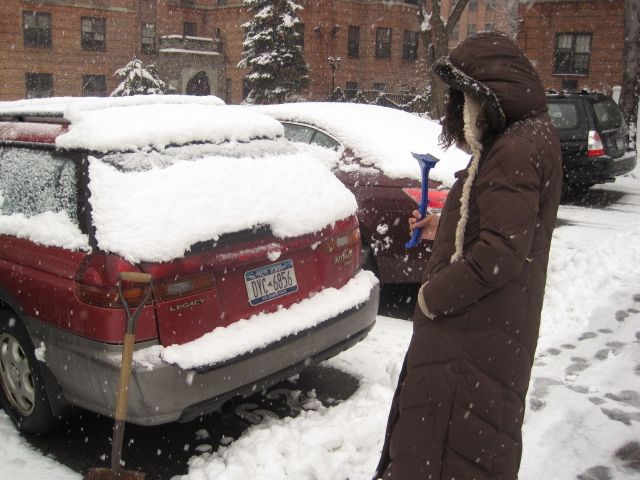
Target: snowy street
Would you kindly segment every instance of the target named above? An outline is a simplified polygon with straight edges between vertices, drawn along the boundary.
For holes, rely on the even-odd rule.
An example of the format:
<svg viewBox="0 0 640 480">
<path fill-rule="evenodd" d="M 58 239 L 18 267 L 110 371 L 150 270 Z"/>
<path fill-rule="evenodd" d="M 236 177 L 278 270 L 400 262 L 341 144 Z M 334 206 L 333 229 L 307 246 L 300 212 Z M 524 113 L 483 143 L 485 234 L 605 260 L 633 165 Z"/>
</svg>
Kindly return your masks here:
<svg viewBox="0 0 640 480">
<path fill-rule="evenodd" d="M 620 480 L 640 477 L 640 168 L 631 174 L 608 185 L 594 187 L 586 197 L 572 205 L 562 204 L 553 241 L 541 333 L 528 398 L 524 429 L 524 452 L 520 474 L 521 480 Z M 411 336 L 411 322 L 379 316 L 376 326 L 365 341 L 325 363 L 360 380 L 358 389 L 345 401 L 314 401 L 314 391 L 301 391 L 306 400 L 299 416 L 276 418 L 265 414 L 263 422 L 248 429 L 237 439 L 223 438 L 219 446 L 209 447 L 214 432 L 202 431 L 197 420 L 180 428 L 193 428 L 191 443 L 181 453 L 190 457 L 187 476 L 174 476 L 173 480 L 228 480 L 265 479 L 369 480 L 377 463 L 389 407 L 401 363 Z M 0 411 L 0 462 L 3 466 L 3 478 L 67 480 L 79 480 L 85 472 L 75 472 L 37 450 L 18 434 L 7 416 Z M 106 440 L 102 452 L 89 460 L 92 465 L 104 467 L 110 453 Z M 156 462 L 170 464 L 178 456 L 158 449 Z M 135 445 L 144 443 L 143 429 L 136 429 Z M 133 454 L 125 445 L 123 460 L 133 460 Z M 56 442 L 65 444 L 64 432 Z"/>
</svg>

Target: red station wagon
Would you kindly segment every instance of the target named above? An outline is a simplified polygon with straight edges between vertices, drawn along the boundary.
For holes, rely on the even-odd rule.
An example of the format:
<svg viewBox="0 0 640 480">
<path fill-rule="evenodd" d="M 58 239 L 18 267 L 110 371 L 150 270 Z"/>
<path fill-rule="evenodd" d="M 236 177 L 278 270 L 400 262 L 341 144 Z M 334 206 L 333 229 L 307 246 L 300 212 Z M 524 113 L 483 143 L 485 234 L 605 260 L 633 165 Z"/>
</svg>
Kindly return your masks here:
<svg viewBox="0 0 640 480">
<path fill-rule="evenodd" d="M 339 353 L 363 339 L 374 324 L 378 305 L 378 281 L 363 269 L 355 199 L 335 177 L 310 154 L 301 153 L 283 137 L 283 127 L 272 118 L 231 106 L 206 105 L 207 100 L 175 96 L 112 99 L 48 99 L 0 103 L 0 376 L 2 405 L 22 432 L 45 433 L 53 430 L 72 405 L 113 417 L 126 318 L 117 288 L 121 272 L 144 272 L 154 275 L 152 298 L 138 317 L 127 421 L 143 425 L 189 420 L 216 410 L 234 396 L 255 393 Z M 123 281 L 123 295 L 131 308 L 140 304 L 146 292 L 142 285 Z"/>
</svg>

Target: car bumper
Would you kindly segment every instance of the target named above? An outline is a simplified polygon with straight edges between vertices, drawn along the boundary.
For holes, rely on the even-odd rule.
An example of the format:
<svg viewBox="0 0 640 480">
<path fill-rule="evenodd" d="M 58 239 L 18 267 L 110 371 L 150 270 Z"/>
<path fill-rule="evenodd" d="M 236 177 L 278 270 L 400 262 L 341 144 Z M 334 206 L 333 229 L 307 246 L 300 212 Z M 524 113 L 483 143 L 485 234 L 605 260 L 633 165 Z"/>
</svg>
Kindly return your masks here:
<svg viewBox="0 0 640 480">
<path fill-rule="evenodd" d="M 607 156 L 603 156 L 566 160 L 563 159 L 564 164 L 565 176 L 570 183 L 581 184 L 589 184 L 610 182 L 615 181 L 615 177 L 623 175 L 630 172 L 636 167 L 637 159 L 637 155 L 636 151 L 629 151 L 620 157 L 614 158 Z"/>
<path fill-rule="evenodd" d="M 237 395 L 247 396 L 269 387 L 345 350 L 365 338 L 374 324 L 379 302 L 379 285 L 375 285 L 364 303 L 318 325 L 281 340 L 264 348 L 205 369 L 188 370 L 163 362 L 150 368 L 133 363 L 128 403 L 127 422 L 143 425 L 151 425 L 177 421 L 186 421 L 217 410 L 228 400 Z M 120 367 L 121 346 L 101 343 L 68 333 L 31 318 L 25 320 L 37 349 L 44 342 L 46 364 L 60 385 L 64 398 L 69 403 L 108 416 L 114 416 Z M 153 346 L 156 342 L 141 342 L 134 347 L 136 351 Z"/>
</svg>

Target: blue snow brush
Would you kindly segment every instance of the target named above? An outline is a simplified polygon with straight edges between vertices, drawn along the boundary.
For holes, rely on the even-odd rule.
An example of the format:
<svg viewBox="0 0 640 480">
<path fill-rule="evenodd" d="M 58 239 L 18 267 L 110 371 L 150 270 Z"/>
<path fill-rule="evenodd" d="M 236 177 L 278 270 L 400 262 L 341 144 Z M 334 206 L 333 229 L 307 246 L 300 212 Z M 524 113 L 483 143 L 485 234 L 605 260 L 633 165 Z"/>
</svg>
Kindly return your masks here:
<svg viewBox="0 0 640 480">
<path fill-rule="evenodd" d="M 418 209 L 421 215 L 421 218 L 424 219 L 429 201 L 428 196 L 428 181 L 430 169 L 434 168 L 439 159 L 429 154 L 417 154 L 412 152 L 412 155 L 418 160 L 422 174 L 422 183 L 421 198 Z M 410 248 L 415 246 L 419 243 L 423 227 L 418 227 L 413 230 L 413 234 L 411 240 L 405 244 L 406 248 Z"/>
</svg>

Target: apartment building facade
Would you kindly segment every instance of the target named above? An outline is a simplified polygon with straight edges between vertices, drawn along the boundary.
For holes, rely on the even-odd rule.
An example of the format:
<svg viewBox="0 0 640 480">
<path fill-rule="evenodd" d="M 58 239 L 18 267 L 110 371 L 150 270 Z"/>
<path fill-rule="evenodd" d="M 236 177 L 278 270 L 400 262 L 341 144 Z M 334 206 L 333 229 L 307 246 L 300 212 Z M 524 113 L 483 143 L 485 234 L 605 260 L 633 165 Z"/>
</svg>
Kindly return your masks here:
<svg viewBox="0 0 640 480">
<path fill-rule="evenodd" d="M 624 33 L 624 0 L 537 0 L 533 2 L 521 0 L 519 11 L 518 42 L 535 66 L 546 88 L 558 90 L 563 89 L 586 89 L 611 94 L 614 86 L 620 86 L 622 82 Z"/>
<path fill-rule="evenodd" d="M 121 81 L 113 73 L 135 57 L 147 65 L 155 64 L 170 93 L 218 95 L 228 103 L 240 103 L 247 93 L 243 81 L 249 70 L 237 68 L 243 52 L 244 24 L 252 18 L 242 0 L 3 0 L 0 5 L 0 100 L 53 96 L 109 95 Z M 304 96 L 313 101 L 328 100 L 334 88 L 339 87 L 349 95 L 359 90 L 372 90 L 393 93 L 423 93 L 430 83 L 425 47 L 421 39 L 418 0 L 388 1 L 360 0 L 297 0 L 303 8 L 300 15 L 304 22 L 304 52 L 311 69 L 311 86 Z M 451 49 L 466 37 L 480 30 L 503 30 L 515 36 L 535 64 L 547 88 L 587 88 L 609 92 L 612 86 L 621 82 L 623 29 L 623 0 L 535 0 L 474 0 L 470 0 L 448 42 Z M 453 1 L 443 0 L 442 14 L 446 18 Z"/>
<path fill-rule="evenodd" d="M 252 17 L 241 0 L 4 0 L 0 5 L 0 59 L 4 67 L 0 77 L 0 100 L 13 100 L 27 97 L 56 96 L 107 95 L 120 83 L 113 73 L 135 57 L 145 64 L 155 64 L 170 93 L 192 93 L 190 86 L 197 75 L 207 83 L 209 91 L 230 103 L 240 103 L 244 97 L 243 80 L 249 70 L 237 68 L 243 52 L 244 24 Z M 304 29 L 304 52 L 311 69 L 311 87 L 305 94 L 311 101 L 328 99 L 334 86 L 350 91 L 372 89 L 397 93 L 423 92 L 428 83 L 424 49 L 419 40 L 418 6 L 409 3 L 360 0 L 301 0 Z"/>
</svg>

